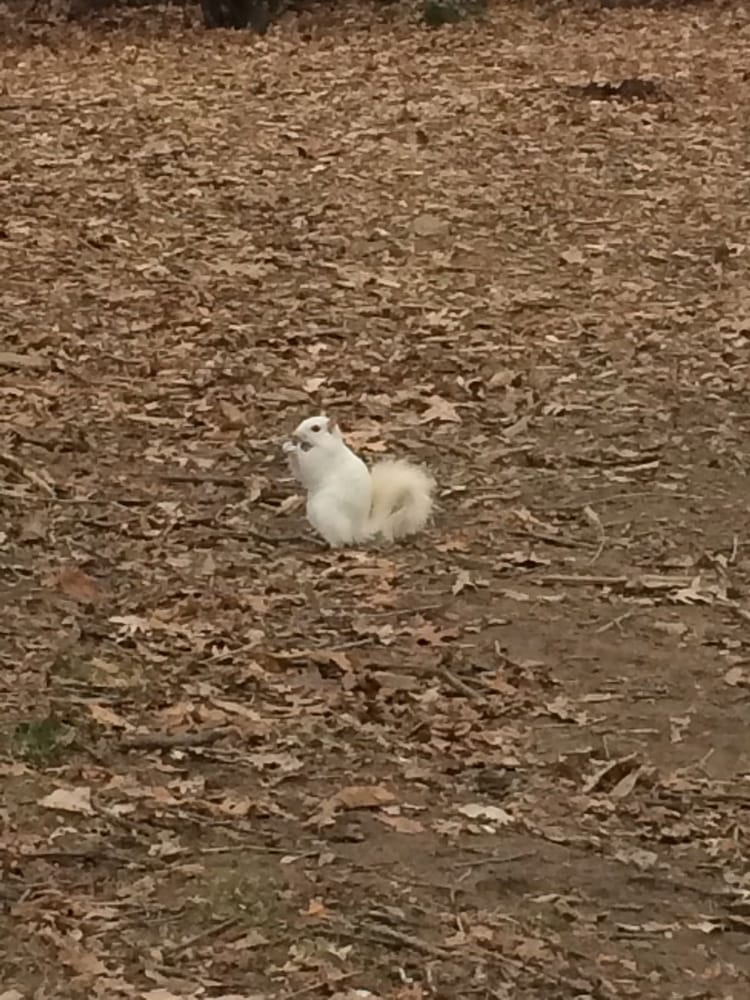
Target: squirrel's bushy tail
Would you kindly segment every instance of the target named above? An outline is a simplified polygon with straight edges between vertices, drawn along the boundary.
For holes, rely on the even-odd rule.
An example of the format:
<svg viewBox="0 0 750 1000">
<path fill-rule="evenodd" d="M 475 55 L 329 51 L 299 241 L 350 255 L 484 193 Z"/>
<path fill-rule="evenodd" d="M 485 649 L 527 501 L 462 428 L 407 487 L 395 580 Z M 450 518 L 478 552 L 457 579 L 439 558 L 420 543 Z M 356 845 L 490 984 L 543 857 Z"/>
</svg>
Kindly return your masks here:
<svg viewBox="0 0 750 1000">
<path fill-rule="evenodd" d="M 435 482 L 423 469 L 404 460 L 384 460 L 375 464 L 371 470 L 372 501 L 368 529 L 371 534 L 378 534 L 388 541 L 417 532 L 424 528 L 432 511 Z"/>
</svg>

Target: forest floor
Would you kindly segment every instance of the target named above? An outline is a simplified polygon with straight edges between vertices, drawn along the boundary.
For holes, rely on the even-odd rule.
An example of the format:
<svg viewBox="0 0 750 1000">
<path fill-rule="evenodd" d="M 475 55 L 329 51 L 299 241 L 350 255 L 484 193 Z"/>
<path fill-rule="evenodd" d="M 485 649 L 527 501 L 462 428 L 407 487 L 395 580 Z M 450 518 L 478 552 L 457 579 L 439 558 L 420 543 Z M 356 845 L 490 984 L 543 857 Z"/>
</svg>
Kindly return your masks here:
<svg viewBox="0 0 750 1000">
<path fill-rule="evenodd" d="M 200 29 L 196 12 L 142 10 L 95 21 L 8 29 L 0 51 L 0 600 L 0 872 L 0 999 L 421 1000 L 741 1000 L 750 994 L 750 396 L 750 143 L 750 9 L 740 1 L 657 10 L 495 3 L 488 18 L 430 32 L 402 7 L 341 6 L 288 17 L 265 36 Z M 401 545 L 331 553 L 313 539 L 278 445 L 303 415 L 334 411 L 366 459 L 393 453 L 427 463 L 439 481 L 439 510 L 429 531 Z"/>
</svg>

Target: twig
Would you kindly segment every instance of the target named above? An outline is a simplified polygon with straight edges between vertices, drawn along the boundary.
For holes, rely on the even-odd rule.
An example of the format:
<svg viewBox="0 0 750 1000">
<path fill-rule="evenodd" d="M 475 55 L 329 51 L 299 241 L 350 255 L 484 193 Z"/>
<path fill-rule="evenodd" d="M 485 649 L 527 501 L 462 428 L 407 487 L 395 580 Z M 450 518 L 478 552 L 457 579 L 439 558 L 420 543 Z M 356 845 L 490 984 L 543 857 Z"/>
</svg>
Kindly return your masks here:
<svg viewBox="0 0 750 1000">
<path fill-rule="evenodd" d="M 571 575 L 561 574 L 554 574 L 538 578 L 534 582 L 544 585 L 548 585 L 561 584 L 587 586 L 593 585 L 602 586 L 624 586 L 629 581 L 626 576 Z"/>
<path fill-rule="evenodd" d="M 421 614 L 432 611 L 442 611 L 446 609 L 447 605 L 446 601 L 409 607 L 403 606 L 403 607 L 370 611 L 366 609 L 357 609 L 357 613 L 364 617 L 371 618 L 387 617 L 393 615 L 402 615 L 405 617 L 415 614 Z"/>
<path fill-rule="evenodd" d="M 229 726 L 190 733 L 177 733 L 173 734 L 159 733 L 137 733 L 130 736 L 122 737 L 118 744 L 125 749 L 166 749 L 203 746 L 217 741 L 233 731 Z"/>
<path fill-rule="evenodd" d="M 360 926 L 361 931 L 411 948 L 415 950 L 434 957 L 444 959 L 452 957 L 452 953 L 446 949 L 432 944 L 413 935 L 403 932 L 384 924 L 364 922 Z"/>
<path fill-rule="evenodd" d="M 594 634 L 602 634 L 614 627 L 618 628 L 622 622 L 634 616 L 636 612 L 635 610 L 630 610 L 607 622 L 603 625 L 594 630 Z"/>
<path fill-rule="evenodd" d="M 693 893 L 711 898 L 727 900 L 733 898 L 731 891 L 704 887 L 682 879 L 675 879 L 645 871 L 631 872 L 628 877 L 630 881 L 639 882 L 647 882 L 654 885 L 667 886 L 675 890 L 683 889 Z"/>
<path fill-rule="evenodd" d="M 234 845 L 226 845 L 199 849 L 198 853 L 202 855 L 229 853 L 240 851 L 255 852 L 294 857 L 300 859 L 319 856 L 320 850 L 297 853 L 293 849 L 268 845 L 241 842 Z M 194 853 L 187 847 L 182 853 L 186 855 Z"/>
<path fill-rule="evenodd" d="M 257 641 L 237 647 L 224 649 L 212 655 L 207 659 L 203 661 L 204 665 L 216 663 L 242 655 L 255 649 L 257 649 L 258 645 Z"/>
<path fill-rule="evenodd" d="M 431 674 L 441 679 L 451 688 L 461 694 L 472 699 L 476 699 L 481 696 L 481 691 L 471 686 L 457 676 L 443 663 L 436 663 L 416 666 L 417 672 L 425 674 Z M 337 648 L 347 648 L 345 647 L 337 646 Z"/>
<path fill-rule="evenodd" d="M 508 863 L 537 855 L 535 851 L 522 851 L 507 856 L 495 855 L 491 855 L 475 860 L 459 862 L 451 866 L 454 868 L 471 868 L 480 866 L 485 864 Z"/>
<path fill-rule="evenodd" d="M 592 543 L 587 540 L 577 540 L 563 536 L 556 535 L 549 533 L 535 531 L 527 529 L 512 529 L 509 533 L 517 537 L 533 539 L 553 546 L 569 548 L 578 548 L 580 547 L 589 548 L 593 547 Z"/>
<path fill-rule="evenodd" d="M 15 369 L 45 369 L 49 367 L 48 359 L 40 355 L 26 355 L 18 353 L 5 351 L 0 351 L 0 367 Z M 0 110 L 5 110 L 1 106 Z"/>
<path fill-rule="evenodd" d="M 461 694 L 472 699 L 476 699 L 480 696 L 480 692 L 471 687 L 454 674 L 445 666 L 436 666 L 434 669 L 436 675 L 443 679 L 446 683 L 456 691 Z"/>
<path fill-rule="evenodd" d="M 176 955 L 186 950 L 196 944 L 218 935 L 233 926 L 239 923 L 241 918 L 235 915 L 198 933 L 179 943 L 171 945 L 164 946 L 162 950 L 165 955 Z"/>
<path fill-rule="evenodd" d="M 583 509 L 584 515 L 591 526 L 597 531 L 598 539 L 598 546 L 595 553 L 589 561 L 589 565 L 593 565 L 598 559 L 604 549 L 606 542 L 606 533 L 601 518 L 591 506 L 587 504 Z"/>
<path fill-rule="evenodd" d="M 361 971 L 357 970 L 338 975 L 333 979 L 320 979 L 306 986 L 296 990 L 290 993 L 282 994 L 280 1000 L 288 1000 L 314 992 L 320 989 L 327 988 L 331 986 L 335 986 L 341 982 L 351 979 L 361 974 Z"/>
<path fill-rule="evenodd" d="M 587 501 L 584 499 L 573 500 L 563 504 L 555 504 L 555 510 L 567 510 L 580 507 L 587 502 L 601 504 L 609 503 L 615 501 L 625 501 L 636 498 L 649 497 L 657 496 L 666 500 L 681 499 L 686 499 L 688 495 L 684 493 L 670 492 L 666 490 L 640 490 L 642 491 L 624 492 L 618 493 L 607 496 L 594 498 Z"/>
<path fill-rule="evenodd" d="M 124 865 L 141 863 L 132 860 L 125 854 L 115 851 L 108 850 L 105 845 L 102 845 L 81 850 L 73 850 L 69 851 L 59 850 L 42 851 L 31 853 L 25 853 L 21 855 L 22 859 L 44 860 L 80 863 L 86 861 L 96 861 L 105 858 L 114 860 Z"/>
<path fill-rule="evenodd" d="M 321 545 L 328 546 L 312 536 L 291 534 L 287 535 L 276 535 L 270 536 L 251 528 L 243 529 L 246 535 L 268 544 L 297 543 L 307 543 L 314 542 L 317 548 Z"/>
<path fill-rule="evenodd" d="M 218 485 L 237 487 L 247 487 L 247 478 L 240 476 L 229 476 L 209 473 L 193 472 L 157 472 L 154 477 L 160 480 L 168 482 L 200 484 L 204 483 Z"/>
<path fill-rule="evenodd" d="M 361 870 L 383 875 L 386 879 L 412 888 L 416 887 L 435 890 L 440 890 L 452 893 L 461 892 L 465 894 L 468 890 L 458 885 L 427 881 L 398 875 L 388 870 L 382 871 L 392 865 L 391 861 L 377 864 L 369 864 L 358 862 L 349 862 Z"/>
<path fill-rule="evenodd" d="M 42 489 L 48 496 L 52 497 L 56 496 L 55 490 L 37 473 L 23 465 L 18 459 L 4 452 L 0 452 L 0 464 L 4 465 Z"/>
</svg>

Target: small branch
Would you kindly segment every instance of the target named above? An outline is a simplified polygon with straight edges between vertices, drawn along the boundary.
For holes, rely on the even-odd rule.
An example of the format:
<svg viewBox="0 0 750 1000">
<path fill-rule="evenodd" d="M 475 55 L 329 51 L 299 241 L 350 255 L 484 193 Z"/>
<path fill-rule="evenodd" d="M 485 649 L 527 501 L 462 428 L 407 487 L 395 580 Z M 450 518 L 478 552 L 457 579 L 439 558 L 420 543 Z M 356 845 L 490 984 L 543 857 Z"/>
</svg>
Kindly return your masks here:
<svg viewBox="0 0 750 1000">
<path fill-rule="evenodd" d="M 174 734 L 158 733 L 137 733 L 130 736 L 122 737 L 118 744 L 124 749 L 167 749 L 184 748 L 204 746 L 213 743 L 232 732 L 231 728 L 225 727 L 189 733 L 178 733 Z"/>
<path fill-rule="evenodd" d="M 480 698 L 480 692 L 471 687 L 454 674 L 445 666 L 436 666 L 435 671 L 436 675 L 445 681 L 454 690 L 468 698 L 475 699 Z"/>
<path fill-rule="evenodd" d="M 289 543 L 298 543 L 309 544 L 311 541 L 315 543 L 316 548 L 321 546 L 328 548 L 326 544 L 312 536 L 298 535 L 276 535 L 270 536 L 251 528 L 243 529 L 247 536 L 251 537 L 270 545 Z"/>
<path fill-rule="evenodd" d="M 437 958 L 444 959 L 454 957 L 453 953 L 447 949 L 432 944 L 413 935 L 403 932 L 384 924 L 364 922 L 360 925 L 361 931 L 377 938 L 403 945 L 421 953 Z"/>
<path fill-rule="evenodd" d="M 36 472 L 31 469 L 24 466 L 22 462 L 7 453 L 0 452 L 0 464 L 3 464 L 41 489 L 50 497 L 56 497 L 56 493 L 52 486 Z"/>
<path fill-rule="evenodd" d="M 622 622 L 634 616 L 636 612 L 635 610 L 630 610 L 613 619 L 594 630 L 594 634 L 602 634 L 614 627 L 621 631 L 620 626 Z"/>
<path fill-rule="evenodd" d="M 362 973 L 359 971 L 353 971 L 338 975 L 334 978 L 320 979 L 306 986 L 282 995 L 280 1000 L 289 1000 L 314 992 L 318 990 L 335 986 L 342 982 L 354 978 Z"/>
<path fill-rule="evenodd" d="M 535 582 L 544 585 L 551 585 L 560 584 L 565 585 L 592 586 L 625 586 L 629 579 L 625 576 L 574 575 L 559 574 L 555 574 L 538 578 Z"/>
<path fill-rule="evenodd" d="M 394 608 L 372 611 L 357 608 L 356 613 L 368 618 L 378 618 L 396 615 L 407 617 L 411 615 L 422 614 L 433 611 L 442 611 L 446 609 L 447 603 L 445 600 L 439 603 L 435 603 L 413 606 L 409 607 L 405 606 Z M 352 614 L 351 610 L 348 614 Z"/>
<path fill-rule="evenodd" d="M 535 851 L 522 851 L 514 854 L 504 856 L 500 855 L 491 855 L 475 860 L 460 862 L 453 865 L 453 868 L 471 868 L 480 866 L 486 864 L 509 863 L 537 855 Z"/>
<path fill-rule="evenodd" d="M 198 854 L 205 855 L 231 853 L 238 851 L 242 851 L 262 853 L 293 857 L 297 859 L 303 859 L 320 856 L 320 850 L 309 851 L 301 853 L 290 848 L 268 845 L 241 842 L 234 845 L 227 845 L 203 848 L 198 849 Z M 188 855 L 193 853 L 189 848 L 180 853 Z"/>
<path fill-rule="evenodd" d="M 238 476 L 228 476 L 209 473 L 195 472 L 156 472 L 154 477 L 165 482 L 201 484 L 205 483 L 209 484 L 236 487 L 246 487 L 248 482 L 246 477 Z"/>
<path fill-rule="evenodd" d="M 509 532 L 516 537 L 533 539 L 554 546 L 568 548 L 593 548 L 592 543 L 587 540 L 577 540 L 563 536 L 542 532 L 535 531 L 528 529 L 514 529 Z"/>
<path fill-rule="evenodd" d="M 26 355 L 18 353 L 5 351 L 0 351 L 0 367 L 15 369 L 45 369 L 49 367 L 48 359 L 40 355 Z M 0 106 L 0 110 L 8 110 L 11 106 Z"/>
<path fill-rule="evenodd" d="M 238 916 L 233 916 L 198 933 L 179 943 L 163 947 L 162 951 L 166 955 L 173 956 L 186 950 L 196 944 L 204 942 L 219 935 L 231 927 L 239 923 L 241 918 Z"/>
<path fill-rule="evenodd" d="M 458 693 L 473 700 L 482 697 L 482 692 L 467 683 L 454 674 L 444 662 L 421 665 L 417 667 L 418 672 L 423 674 L 432 675 L 440 679 L 449 687 Z M 447 652 L 442 659 L 448 658 Z M 345 647 L 337 646 L 337 648 L 347 648 Z"/>
<path fill-rule="evenodd" d="M 59 850 L 42 851 L 19 855 L 24 860 L 29 859 L 68 862 L 80 865 L 83 862 L 93 862 L 105 859 L 117 861 L 120 865 L 125 866 L 132 864 L 141 867 L 145 867 L 142 862 L 135 861 L 123 853 L 110 850 L 104 845 L 80 850 L 73 850 L 69 851 Z"/>
</svg>

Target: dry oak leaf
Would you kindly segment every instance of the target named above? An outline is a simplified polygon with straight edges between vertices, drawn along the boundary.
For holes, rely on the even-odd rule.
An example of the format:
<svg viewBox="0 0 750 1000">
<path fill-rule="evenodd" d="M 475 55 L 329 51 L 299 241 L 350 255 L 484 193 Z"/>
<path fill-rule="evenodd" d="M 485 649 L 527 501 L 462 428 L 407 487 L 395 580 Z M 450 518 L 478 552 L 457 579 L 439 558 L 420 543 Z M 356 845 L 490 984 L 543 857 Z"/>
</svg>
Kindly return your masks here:
<svg viewBox="0 0 750 1000">
<path fill-rule="evenodd" d="M 381 823 L 391 828 L 397 832 L 405 834 L 416 834 L 424 832 L 425 828 L 423 824 L 416 820 L 403 816 L 382 814 L 377 817 Z"/>
<path fill-rule="evenodd" d="M 245 416 L 242 411 L 236 405 L 229 401 L 224 400 L 219 404 L 222 415 L 226 424 L 231 427 L 242 427 L 245 423 Z"/>
<path fill-rule="evenodd" d="M 311 898 L 307 908 L 300 913 L 305 916 L 313 917 L 317 919 L 324 920 L 330 919 L 331 915 L 331 911 L 326 906 L 320 898 Z"/>
<path fill-rule="evenodd" d="M 455 406 L 447 400 L 439 396 L 430 396 L 427 401 L 430 405 L 428 409 L 423 413 L 418 422 L 421 424 L 437 421 L 460 423 L 461 419 Z"/>
<path fill-rule="evenodd" d="M 422 237 L 427 237 L 441 235 L 449 229 L 449 222 L 429 213 L 423 213 L 415 218 L 413 222 L 413 230 L 416 235 Z"/>
<path fill-rule="evenodd" d="M 634 752 L 623 757 L 608 761 L 605 765 L 601 767 L 585 781 L 582 790 L 587 795 L 594 793 L 611 792 L 613 788 L 619 786 L 626 789 L 627 785 L 620 785 L 624 778 L 639 767 L 637 762 L 638 754 Z"/>
<path fill-rule="evenodd" d="M 747 685 L 750 681 L 750 674 L 747 674 L 741 667 L 735 666 L 729 669 L 723 676 L 724 683 L 733 687 L 740 685 Z"/>
<path fill-rule="evenodd" d="M 44 585 L 53 587 L 69 597 L 83 604 L 98 604 L 104 599 L 104 593 L 98 582 L 76 567 L 65 567 L 47 576 L 43 581 Z"/>
<path fill-rule="evenodd" d="M 24 518 L 21 523 L 19 533 L 19 541 L 23 542 L 44 540 L 47 536 L 48 526 L 46 515 L 40 511 L 33 511 Z"/>
<path fill-rule="evenodd" d="M 563 261 L 570 264 L 581 264 L 585 263 L 585 255 L 577 248 L 573 247 L 560 253 L 560 256 Z"/>
<path fill-rule="evenodd" d="M 113 710 L 102 704 L 93 702 L 88 704 L 88 709 L 92 717 L 99 724 L 122 730 L 131 731 L 134 729 L 133 725 Z"/>
<path fill-rule="evenodd" d="M 141 1000 L 197 1000 L 195 993 L 191 994 L 176 994 L 164 988 L 158 988 L 140 993 Z"/>
<path fill-rule="evenodd" d="M 107 969 L 103 962 L 95 955 L 85 951 L 76 946 L 72 946 L 63 950 L 60 954 L 61 961 L 75 972 L 79 976 L 88 979 L 101 977 L 107 973 Z"/>
<path fill-rule="evenodd" d="M 91 788 L 86 786 L 80 786 L 72 788 L 58 788 L 50 794 L 39 800 L 37 804 L 45 808 L 68 812 L 92 815 L 94 811 L 91 801 Z"/>
<path fill-rule="evenodd" d="M 337 812 L 341 811 L 373 808 L 377 808 L 394 803 L 396 799 L 394 794 L 380 784 L 370 786 L 347 786 L 332 796 L 320 803 L 318 809 L 308 822 L 320 825 L 331 825 Z"/>
<path fill-rule="evenodd" d="M 0 367 L 14 369 L 41 369 L 49 367 L 49 363 L 48 359 L 38 354 L 22 354 L 14 352 L 4 351 L 0 351 Z"/>
</svg>

